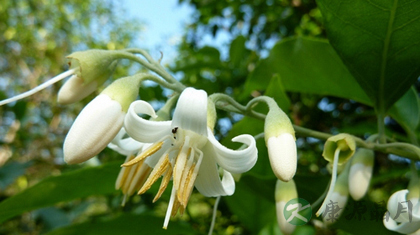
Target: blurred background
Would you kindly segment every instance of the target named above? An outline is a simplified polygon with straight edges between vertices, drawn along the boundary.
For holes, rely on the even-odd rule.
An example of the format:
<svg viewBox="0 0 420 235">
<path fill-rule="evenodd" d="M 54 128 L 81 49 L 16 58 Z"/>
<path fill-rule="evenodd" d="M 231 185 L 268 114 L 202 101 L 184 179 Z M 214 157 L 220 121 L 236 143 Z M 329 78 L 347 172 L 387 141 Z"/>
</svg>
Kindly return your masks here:
<svg viewBox="0 0 420 235">
<path fill-rule="evenodd" d="M 204 89 L 209 93 L 224 92 L 243 103 L 264 91 L 255 90 L 252 94 L 242 94 L 245 81 L 261 60 L 270 54 L 270 49 L 281 39 L 297 36 L 316 38 L 326 38 L 321 15 L 314 0 L 243 0 L 239 1 L 195 0 L 118 1 L 114 0 L 0 0 L 0 100 L 19 94 L 68 69 L 66 58 L 71 52 L 95 48 L 112 50 L 133 47 L 147 49 L 156 60 L 163 55 L 162 62 L 174 76 L 185 84 Z M 108 149 L 99 154 L 97 159 L 81 165 L 66 165 L 63 160 L 62 144 L 66 134 L 77 114 L 101 89 L 81 102 L 67 106 L 59 105 L 55 100 L 62 81 L 26 99 L 0 107 L 0 202 L 27 189 L 48 177 L 61 175 L 66 172 L 81 170 L 89 165 L 96 166 L 103 163 L 122 162 L 125 157 Z M 151 204 L 152 193 L 132 197 L 125 207 L 121 207 L 121 192 L 115 191 L 107 194 L 92 195 L 21 214 L 1 223 L 0 234 L 66 234 L 60 229 L 73 224 L 93 224 L 99 221 L 114 221 L 128 214 L 158 216 L 150 219 L 152 225 L 156 221 L 159 230 L 167 199 Z M 268 168 L 259 167 L 238 184 L 238 198 L 233 197 L 221 201 L 214 234 L 280 234 L 275 222 L 274 195 L 275 177 Z M 358 102 L 332 97 L 287 91 L 289 102 L 286 110 L 295 124 L 320 131 L 331 133 L 346 132 L 363 137 L 376 132 L 376 118 L 372 108 Z M 325 190 L 329 177 L 325 161 L 321 156 L 323 142 L 312 138 L 299 137 L 297 141 L 299 150 L 298 189 L 306 199 L 314 201 Z M 182 229 L 187 223 L 192 234 L 206 234 L 209 228 L 215 198 L 205 198 L 198 194 L 193 194 L 186 213 L 172 220 L 167 234 L 184 234 Z M 402 160 L 392 166 L 387 158 L 377 158 L 375 174 L 384 173 L 373 183 L 370 197 L 376 202 L 383 201 L 391 192 L 406 186 L 407 162 Z M 228 136 L 233 124 L 241 120 L 243 116 L 220 112 L 216 133 L 218 138 L 231 146 Z M 158 108 L 166 99 L 167 92 L 151 82 L 140 88 L 139 93 L 141 99 L 154 102 Z M 144 70 L 128 61 L 121 61 L 112 79 Z M 387 119 L 386 124 L 390 135 L 404 140 L 402 128 L 391 119 Z M 259 166 L 268 166 L 264 142 L 260 142 Z M 299 234 L 326 234 L 312 226 L 301 226 Z M 245 213 L 241 200 L 249 203 L 249 211 Z M 344 230 L 332 230 L 328 233 L 335 234 L 346 234 Z M 135 230 L 119 230 L 121 234 L 132 234 Z M 258 121 L 255 128 L 262 127 L 263 123 Z M 347 231 L 354 229 L 350 223 Z"/>
</svg>

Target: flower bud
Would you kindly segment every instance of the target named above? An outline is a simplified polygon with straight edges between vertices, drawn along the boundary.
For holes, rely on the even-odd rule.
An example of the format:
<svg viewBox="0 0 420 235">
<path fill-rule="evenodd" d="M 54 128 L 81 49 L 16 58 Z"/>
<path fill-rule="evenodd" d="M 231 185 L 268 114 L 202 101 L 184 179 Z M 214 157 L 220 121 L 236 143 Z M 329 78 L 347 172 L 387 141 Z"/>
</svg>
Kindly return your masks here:
<svg viewBox="0 0 420 235">
<path fill-rule="evenodd" d="M 58 93 L 58 102 L 62 104 L 70 104 L 81 100 L 93 92 L 108 79 L 113 72 L 117 64 L 118 53 L 114 51 L 102 50 L 88 50 L 73 53 L 66 58 L 70 59 L 69 65 L 71 69 L 76 69 L 75 75 L 70 78 L 61 88 Z"/>
<path fill-rule="evenodd" d="M 339 157 L 338 162 L 339 166 L 340 165 L 344 163 L 355 153 L 356 145 L 354 138 L 350 135 L 348 134 L 342 133 L 331 137 L 325 142 L 323 154 L 322 154 L 325 159 L 330 162 L 333 162 L 335 152 L 338 148 L 340 151 L 338 157 Z"/>
<path fill-rule="evenodd" d="M 349 176 L 349 190 L 350 194 L 355 201 L 359 200 L 364 197 L 368 189 L 369 185 L 372 175 L 374 160 L 374 151 L 369 149 L 359 148 L 354 155 L 352 159 L 351 164 Z"/>
<path fill-rule="evenodd" d="M 294 130 L 289 118 L 287 116 L 277 105 L 275 106 L 271 105 L 270 110 L 266 116 L 264 129 L 266 145 L 268 149 L 269 160 L 273 171 L 277 178 L 283 181 L 288 181 L 292 179 L 296 173 L 297 161 L 297 153 Z"/>
<path fill-rule="evenodd" d="M 278 224 L 282 233 L 287 235 L 292 234 L 296 227 L 296 226 L 288 222 L 287 221 L 285 217 L 284 212 L 285 206 L 290 200 L 298 197 L 295 183 L 293 179 L 287 182 L 284 182 L 280 180 L 277 180 L 275 192 L 276 209 L 277 219 Z"/>
<path fill-rule="evenodd" d="M 136 99 L 139 86 L 139 76 L 132 76 L 119 79 L 110 85 L 98 96 L 94 99 L 83 109 L 74 122 L 68 133 L 64 142 L 64 160 L 69 164 L 74 164 L 83 162 L 93 157 L 103 150 L 115 137 L 123 126 L 124 117 L 130 103 Z"/>
</svg>

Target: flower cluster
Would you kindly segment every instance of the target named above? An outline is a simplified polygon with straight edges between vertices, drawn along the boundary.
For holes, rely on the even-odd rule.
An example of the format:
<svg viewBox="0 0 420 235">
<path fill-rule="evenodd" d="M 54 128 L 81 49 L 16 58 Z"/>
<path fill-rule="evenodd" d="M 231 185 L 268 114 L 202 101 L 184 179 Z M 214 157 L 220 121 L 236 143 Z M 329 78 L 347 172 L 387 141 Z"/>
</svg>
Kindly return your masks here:
<svg viewBox="0 0 420 235">
<path fill-rule="evenodd" d="M 141 73 L 117 79 L 109 85 L 97 96 L 86 105 L 74 121 L 65 139 L 63 147 L 64 161 L 69 164 L 82 163 L 94 157 L 107 147 L 126 156 L 115 184 L 116 190 L 121 189 L 124 195 L 123 206 L 130 195 L 144 193 L 162 177 L 159 189 L 153 202 L 159 199 L 167 187 L 171 187 L 171 195 L 165 218 L 163 228 L 167 228 L 171 216 L 184 212 L 194 188 L 203 195 L 209 197 L 231 196 L 235 190 L 235 181 L 232 174 L 241 174 L 248 171 L 256 164 L 258 152 L 255 138 L 247 133 L 237 136 L 231 140 L 243 145 L 239 150 L 230 149 L 222 145 L 214 135 L 214 127 L 217 121 L 215 101 L 209 98 L 205 91 L 185 87 L 171 76 L 155 61 L 142 50 L 127 49 L 123 51 L 90 50 L 74 53 L 68 56 L 70 69 L 27 92 L 0 102 L 3 105 L 29 96 L 65 78 L 70 77 L 61 88 L 58 94 L 58 103 L 69 104 L 80 101 L 98 89 L 112 74 L 120 59 L 130 59 L 138 62 L 156 74 Z M 274 100 L 268 97 L 260 97 L 260 101 L 266 102 L 269 106 L 264 133 L 270 161 L 274 173 L 281 181 L 291 181 L 296 172 L 297 158 L 294 129 L 288 117 L 278 106 Z M 151 80 L 173 91 L 172 98 L 156 113 L 153 107 L 145 101 L 137 99 L 139 87 L 144 80 Z M 147 61 L 135 56 L 135 52 L 142 54 Z M 143 118 L 144 115 L 150 116 L 150 120 Z"/>
</svg>

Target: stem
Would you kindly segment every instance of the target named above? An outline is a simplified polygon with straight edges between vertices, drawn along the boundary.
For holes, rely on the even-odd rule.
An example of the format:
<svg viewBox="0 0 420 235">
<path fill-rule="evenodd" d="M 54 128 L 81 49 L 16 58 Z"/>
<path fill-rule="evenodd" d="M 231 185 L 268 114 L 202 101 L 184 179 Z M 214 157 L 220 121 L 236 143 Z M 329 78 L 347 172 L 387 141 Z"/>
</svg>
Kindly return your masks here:
<svg viewBox="0 0 420 235">
<path fill-rule="evenodd" d="M 220 201 L 221 197 L 222 196 L 218 196 L 216 199 L 213 210 L 213 212 L 211 224 L 208 235 L 212 235 L 213 233 L 215 223 L 216 219 L 218 205 Z"/>
<path fill-rule="evenodd" d="M 377 111 L 378 127 L 378 131 L 379 139 L 378 137 L 379 143 L 383 144 L 386 143 L 385 125 L 384 120 L 385 120 L 385 116 L 383 111 L 382 109 Z"/>
</svg>

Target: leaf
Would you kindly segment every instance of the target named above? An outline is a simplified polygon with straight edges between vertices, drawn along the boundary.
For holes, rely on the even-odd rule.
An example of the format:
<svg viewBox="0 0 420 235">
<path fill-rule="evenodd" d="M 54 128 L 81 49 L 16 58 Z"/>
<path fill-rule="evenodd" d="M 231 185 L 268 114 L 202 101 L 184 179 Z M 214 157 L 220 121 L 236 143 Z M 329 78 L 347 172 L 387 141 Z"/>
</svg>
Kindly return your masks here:
<svg viewBox="0 0 420 235">
<path fill-rule="evenodd" d="M 254 177 L 248 176 L 243 176 L 238 184 L 237 182 L 235 193 L 231 196 L 223 198 L 226 202 L 230 209 L 251 232 L 251 234 L 256 234 L 265 227 L 272 222 L 276 215 L 275 211 L 274 194 L 275 180 L 260 180 Z"/>
<path fill-rule="evenodd" d="M 20 214 L 24 212 L 47 206 L 51 206 L 59 202 L 69 201 L 75 199 L 92 195 L 110 194 L 115 192 L 114 185 L 117 175 L 120 169 L 120 162 L 116 163 L 110 163 L 97 167 L 89 167 L 65 173 L 59 176 L 50 177 L 16 195 L 5 200 L 0 203 L 0 223 L 12 217 Z"/>
<path fill-rule="evenodd" d="M 390 116 L 396 120 L 407 132 L 416 130 L 419 124 L 420 116 L 420 100 L 418 95 L 414 87 L 411 88 L 390 108 L 389 112 Z"/>
<path fill-rule="evenodd" d="M 370 100 L 347 69 L 330 44 L 325 40 L 318 40 L 306 38 L 292 38 L 278 42 L 272 49 L 268 58 L 261 61 L 247 79 L 244 92 L 243 99 L 250 95 L 254 90 L 265 90 L 274 74 L 278 74 L 285 89 L 287 91 L 325 95 L 329 95 L 353 100 L 367 104 L 371 104 Z"/>
<path fill-rule="evenodd" d="M 369 96 L 376 109 L 385 111 L 405 93 L 416 80 L 420 73 L 420 14 L 420 1 L 402 0 L 385 1 L 379 0 L 356 0 L 352 1 L 336 0 L 316 0 L 324 18 L 326 31 L 330 42 L 360 85 Z"/>
<path fill-rule="evenodd" d="M 171 221 L 167 230 L 162 229 L 163 222 L 164 218 L 146 215 L 141 215 L 125 214 L 114 219 L 108 220 L 103 220 L 78 224 L 61 228 L 47 233 L 47 235 L 77 235 L 81 234 L 100 235 L 112 235 L 117 234 L 121 235 L 128 234 L 126 235 L 137 234 L 151 234 L 158 235 L 162 234 L 166 235 L 185 234 L 194 234 L 191 227 L 187 224 Z"/>
<path fill-rule="evenodd" d="M 241 63 L 246 57 L 245 58 L 246 49 L 245 45 L 246 39 L 244 36 L 240 35 L 233 40 L 230 46 L 229 53 L 229 59 L 233 66 L 233 68 L 237 68 L 240 67 Z"/>
<path fill-rule="evenodd" d="M 265 93 L 265 95 L 272 97 L 276 101 L 279 106 L 284 112 L 288 113 L 290 105 L 290 101 L 286 93 L 280 77 L 278 74 L 277 74 L 272 77 L 270 82 L 267 87 L 267 89 Z"/>
</svg>

